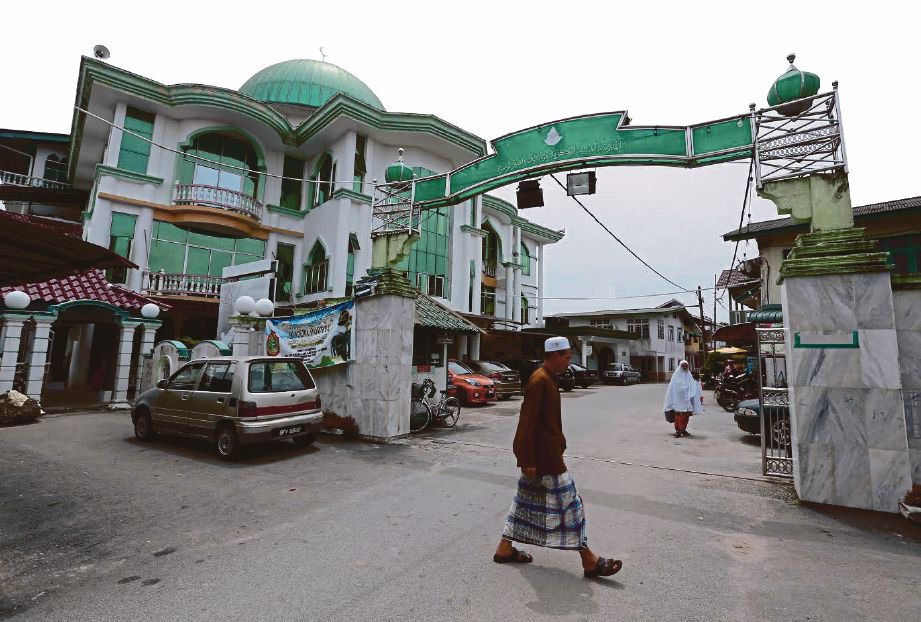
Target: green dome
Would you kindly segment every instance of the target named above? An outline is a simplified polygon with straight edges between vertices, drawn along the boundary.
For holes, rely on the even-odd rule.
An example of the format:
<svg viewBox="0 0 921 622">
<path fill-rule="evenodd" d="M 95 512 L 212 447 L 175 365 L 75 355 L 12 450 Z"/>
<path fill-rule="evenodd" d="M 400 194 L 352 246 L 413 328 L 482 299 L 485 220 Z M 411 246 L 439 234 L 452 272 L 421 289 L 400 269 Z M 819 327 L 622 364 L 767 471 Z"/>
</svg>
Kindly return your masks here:
<svg viewBox="0 0 921 622">
<path fill-rule="evenodd" d="M 318 108 L 339 93 L 343 94 L 376 108 L 384 110 L 383 104 L 365 83 L 349 72 L 331 63 L 307 59 L 295 59 L 274 64 L 256 73 L 240 87 L 239 92 L 258 100 L 268 103 L 279 103 L 303 105 Z"/>
<path fill-rule="evenodd" d="M 387 183 L 398 183 L 407 182 L 413 179 L 414 175 L 413 169 L 405 164 L 402 157 L 403 149 L 399 149 L 399 156 L 398 160 L 389 165 L 385 172 L 385 179 Z"/>
<path fill-rule="evenodd" d="M 768 93 L 767 99 L 769 106 L 777 106 L 795 100 L 810 97 L 818 93 L 820 86 L 820 77 L 813 73 L 801 71 L 794 66 L 795 55 L 791 54 L 786 58 L 790 63 L 789 70 L 774 81 Z M 805 102 L 791 107 L 785 107 L 780 111 L 785 114 L 795 114 L 804 111 L 809 108 L 810 102 Z"/>
</svg>

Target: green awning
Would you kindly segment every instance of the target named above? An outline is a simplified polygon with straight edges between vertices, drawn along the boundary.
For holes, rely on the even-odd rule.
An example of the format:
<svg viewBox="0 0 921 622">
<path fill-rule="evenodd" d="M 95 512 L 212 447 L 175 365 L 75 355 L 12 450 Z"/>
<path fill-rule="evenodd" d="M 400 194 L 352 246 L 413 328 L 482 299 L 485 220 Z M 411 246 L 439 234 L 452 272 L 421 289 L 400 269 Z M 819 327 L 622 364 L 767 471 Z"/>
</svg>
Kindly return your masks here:
<svg viewBox="0 0 921 622">
<path fill-rule="evenodd" d="M 482 333 L 483 331 L 460 315 L 439 303 L 430 297 L 420 292 L 416 295 L 415 306 L 415 315 L 414 322 L 416 326 L 437 329 L 447 332 Z"/>
</svg>

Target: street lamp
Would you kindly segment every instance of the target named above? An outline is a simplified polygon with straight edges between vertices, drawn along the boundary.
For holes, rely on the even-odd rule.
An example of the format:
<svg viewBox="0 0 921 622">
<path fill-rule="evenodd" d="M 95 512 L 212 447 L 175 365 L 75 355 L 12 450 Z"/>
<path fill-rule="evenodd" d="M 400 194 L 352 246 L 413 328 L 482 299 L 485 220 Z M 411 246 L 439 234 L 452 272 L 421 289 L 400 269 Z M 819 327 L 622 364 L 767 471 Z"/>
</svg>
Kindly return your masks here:
<svg viewBox="0 0 921 622">
<path fill-rule="evenodd" d="M 517 206 L 519 209 L 536 207 L 540 207 L 544 206 L 543 195 L 542 190 L 539 185 L 539 180 L 528 180 L 519 182 L 518 188 L 516 193 L 517 201 Z"/>
<path fill-rule="evenodd" d="M 570 196 L 595 194 L 596 188 L 596 175 L 594 171 L 572 173 L 567 175 L 567 195 Z"/>
</svg>

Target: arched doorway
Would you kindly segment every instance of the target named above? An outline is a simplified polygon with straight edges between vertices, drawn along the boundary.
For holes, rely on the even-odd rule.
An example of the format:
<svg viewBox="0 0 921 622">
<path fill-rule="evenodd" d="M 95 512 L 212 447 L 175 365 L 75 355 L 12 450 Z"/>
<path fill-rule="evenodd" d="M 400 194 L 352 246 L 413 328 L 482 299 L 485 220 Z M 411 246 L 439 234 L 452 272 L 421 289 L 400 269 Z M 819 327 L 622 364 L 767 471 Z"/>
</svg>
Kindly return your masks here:
<svg viewBox="0 0 921 622">
<path fill-rule="evenodd" d="M 116 307 L 95 301 L 75 301 L 56 306 L 57 318 L 52 325 L 52 334 L 47 376 L 42 391 L 42 403 L 48 406 L 92 404 L 111 400 L 115 384 L 115 375 L 119 341 L 122 331 L 119 320 L 127 314 Z"/>
<path fill-rule="evenodd" d="M 608 367 L 609 364 L 615 362 L 615 352 L 609 347 L 602 347 L 598 352 L 597 356 L 599 373 Z"/>
</svg>

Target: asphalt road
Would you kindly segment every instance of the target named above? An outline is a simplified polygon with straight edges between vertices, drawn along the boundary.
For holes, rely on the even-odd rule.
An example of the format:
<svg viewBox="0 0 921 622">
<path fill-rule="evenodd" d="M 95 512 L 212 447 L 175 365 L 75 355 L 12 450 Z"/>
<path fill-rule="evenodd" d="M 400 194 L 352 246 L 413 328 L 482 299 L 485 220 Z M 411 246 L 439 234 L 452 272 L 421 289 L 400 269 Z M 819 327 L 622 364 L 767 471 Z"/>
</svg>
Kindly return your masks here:
<svg viewBox="0 0 921 622">
<path fill-rule="evenodd" d="M 400 444 L 376 445 L 325 437 L 312 449 L 279 444 L 260 447 L 240 463 L 224 464 L 206 446 L 192 441 L 135 442 L 126 413 L 98 413 L 47 417 L 37 424 L 0 431 L 0 614 L 23 620 L 503 620 L 568 619 L 687 620 L 904 620 L 917 618 L 921 530 L 896 517 L 802 506 L 788 486 L 760 479 L 759 448 L 736 430 L 729 414 L 712 410 L 691 420 L 692 439 L 672 439 L 659 411 L 664 385 L 595 388 L 564 395 L 564 424 L 569 442 L 568 464 L 587 506 L 590 545 L 600 554 L 624 559 L 625 569 L 612 580 L 584 580 L 576 554 L 532 548 L 535 564 L 503 567 L 490 562 L 518 478 L 510 445 L 519 401 L 463 411 L 457 430 L 430 432 Z"/>
</svg>

